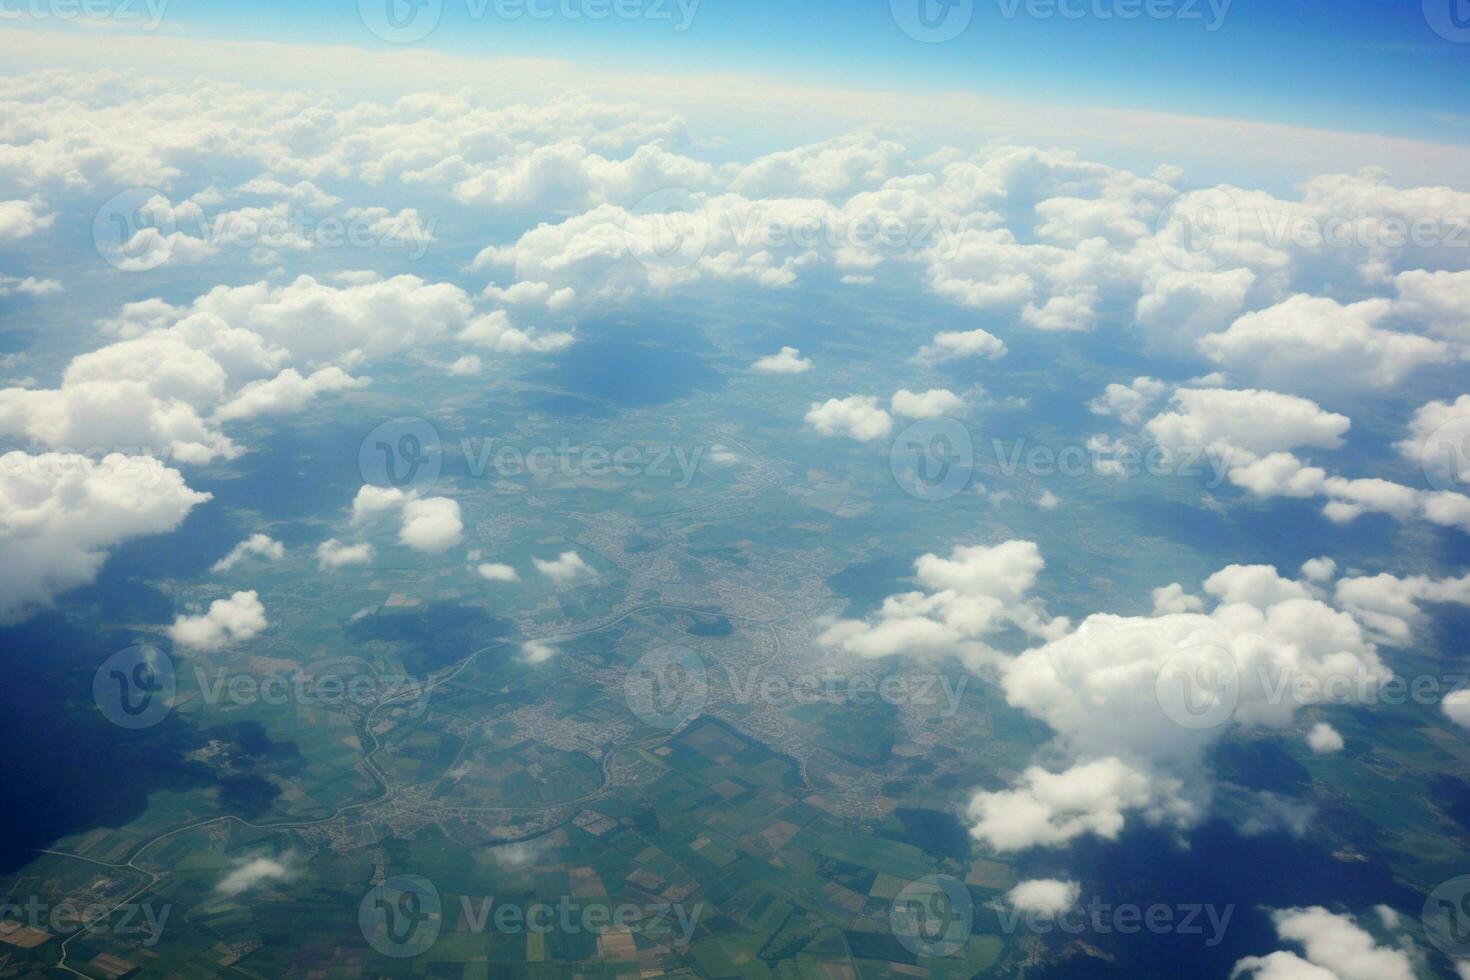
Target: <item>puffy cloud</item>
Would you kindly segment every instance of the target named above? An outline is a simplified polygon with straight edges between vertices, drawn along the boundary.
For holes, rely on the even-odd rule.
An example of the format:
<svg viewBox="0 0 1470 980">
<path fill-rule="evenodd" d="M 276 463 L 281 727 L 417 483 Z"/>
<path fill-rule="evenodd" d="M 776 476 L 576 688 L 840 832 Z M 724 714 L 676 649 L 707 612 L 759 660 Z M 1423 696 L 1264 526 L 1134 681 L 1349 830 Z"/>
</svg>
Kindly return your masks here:
<svg viewBox="0 0 1470 980">
<path fill-rule="evenodd" d="M 1385 573 L 1373 576 L 1353 576 L 1340 579 L 1336 584 L 1335 601 L 1337 605 L 1349 611 L 1372 632 L 1377 642 L 1398 647 L 1406 647 L 1412 642 L 1412 629 L 1424 619 L 1420 604 L 1428 602 L 1470 605 L 1470 575 L 1448 579 L 1433 579 L 1427 576 L 1397 577 Z"/>
<path fill-rule="evenodd" d="M 370 379 L 353 378 L 336 366 L 329 366 L 304 377 L 294 369 L 288 368 L 272 379 L 256 381 L 246 385 L 217 411 L 216 418 L 225 421 L 243 420 L 263 415 L 276 415 L 298 412 L 321 393 L 347 390 L 364 387 Z"/>
<path fill-rule="evenodd" d="M 1203 388 L 1177 390 L 1172 399 L 1171 410 L 1148 421 L 1146 429 L 1160 445 L 1170 449 L 1217 448 L 1263 454 L 1305 446 L 1337 449 L 1351 424 L 1347 417 L 1325 411 L 1311 400 L 1270 391 Z"/>
<path fill-rule="evenodd" d="M 7 558 L 0 566 L 0 622 L 14 622 L 49 604 L 61 593 L 93 581 L 112 548 L 135 537 L 173 532 L 195 506 L 212 498 L 188 488 L 179 472 L 150 457 L 130 457 L 114 454 L 98 460 L 75 454 L 49 453 L 34 455 L 16 451 L 0 455 L 0 543 Z"/>
<path fill-rule="evenodd" d="M 562 332 L 539 333 L 526 331 L 514 326 L 505 311 L 494 311 L 471 319 L 457 337 L 459 341 L 503 353 L 546 353 L 563 349 L 571 344 L 574 338 L 570 333 Z"/>
<path fill-rule="evenodd" d="M 260 557 L 270 561 L 281 560 L 285 554 L 285 546 L 263 533 L 257 533 L 238 544 L 228 553 L 211 567 L 211 571 L 216 574 L 228 572 L 241 562 L 250 557 Z"/>
<path fill-rule="evenodd" d="M 54 279 L 41 279 L 31 276 L 20 278 L 0 275 L 0 296 L 18 294 L 36 297 L 55 294 L 63 291 L 62 283 Z"/>
<path fill-rule="evenodd" d="M 929 344 L 922 348 L 914 358 L 920 362 L 935 363 L 956 359 L 975 357 L 998 359 L 1006 356 L 1007 348 L 1003 341 L 981 328 L 968 331 L 954 331 L 937 333 Z"/>
<path fill-rule="evenodd" d="M 1013 625 L 1034 636 L 1045 636 L 1066 628 L 1066 620 L 1051 620 L 1037 601 L 1026 596 L 1044 565 L 1039 549 L 1030 541 L 1010 541 L 994 546 L 963 546 L 955 548 L 947 558 L 927 553 L 915 562 L 916 579 L 926 591 L 888 596 L 877 614 L 867 620 L 841 620 L 831 623 L 817 642 L 860 657 L 956 655 L 975 665 L 995 658 L 985 639 Z"/>
<path fill-rule="evenodd" d="M 1079 883 L 1054 879 L 1035 879 L 1020 882 L 1005 894 L 1006 901 L 1014 909 L 1023 913 L 1031 913 L 1048 916 L 1056 916 L 1074 907 L 1080 897 L 1081 889 Z"/>
<path fill-rule="evenodd" d="M 1344 747 L 1344 741 L 1340 733 L 1328 723 L 1317 723 L 1309 732 L 1306 739 L 1308 746 L 1313 753 L 1319 755 L 1331 754 L 1341 751 Z"/>
<path fill-rule="evenodd" d="M 359 387 L 367 381 L 350 377 L 338 362 L 348 366 L 364 357 L 381 356 L 447 337 L 450 325 L 472 323 L 473 305 L 457 286 L 427 283 L 413 276 L 353 281 L 338 287 L 304 276 L 282 287 L 262 282 L 240 287 L 217 287 L 184 308 L 153 300 L 129 304 L 103 327 L 122 339 L 72 360 L 57 389 L 0 389 L 0 431 L 24 436 L 50 447 L 127 447 L 193 464 L 238 456 L 241 450 L 219 429 L 221 423 L 297 410 L 321 393 Z M 305 366 L 323 364 L 308 375 L 284 363 L 294 360 Z"/>
<path fill-rule="evenodd" d="M 583 577 L 595 575 L 594 570 L 574 551 L 566 551 L 556 558 L 551 560 L 531 559 L 538 572 L 550 578 L 557 586 L 563 586 Z"/>
<path fill-rule="evenodd" d="M 265 611 L 255 591 L 237 591 L 230 598 L 213 601 L 205 613 L 193 616 L 182 615 L 177 617 L 167 633 L 176 645 L 184 648 L 205 651 L 219 650 L 228 645 L 247 641 L 268 627 Z"/>
<path fill-rule="evenodd" d="M 798 349 L 794 347 L 784 346 L 778 353 L 760 358 L 752 364 L 752 370 L 763 373 L 782 374 L 800 374 L 812 368 L 812 361 L 808 358 L 802 358 Z"/>
<path fill-rule="evenodd" d="M 1013 789 L 975 795 L 968 811 L 975 822 L 971 833 L 999 851 L 1011 851 L 1037 846 L 1059 846 L 1087 833 L 1114 840 L 1125 826 L 1127 810 L 1149 809 L 1154 822 L 1161 822 L 1164 813 L 1154 807 L 1157 801 L 1168 798 L 1180 785 L 1177 780 L 1159 781 L 1113 757 L 1071 767 L 1058 775 L 1036 766 L 1026 769 Z M 1191 819 L 1196 815 L 1192 808 L 1181 807 Z"/>
<path fill-rule="evenodd" d="M 877 397 L 853 395 L 843 399 L 833 398 L 823 403 L 813 403 L 804 420 L 823 436 L 846 436 L 862 441 L 867 441 L 886 437 L 892 430 L 892 419 L 887 412 L 879 408 Z"/>
<path fill-rule="evenodd" d="M 320 569 L 331 570 L 351 565 L 368 564 L 374 559 L 375 553 L 372 545 L 368 543 L 360 543 L 351 545 L 345 544 L 337 539 L 331 538 L 319 545 L 316 554 Z"/>
<path fill-rule="evenodd" d="M 1417 517 L 1442 525 L 1470 530 L 1470 496 L 1452 490 L 1427 492 L 1378 478 L 1344 478 L 1307 463 L 1288 450 L 1303 446 L 1338 448 L 1351 423 L 1347 417 L 1326 411 L 1308 399 L 1269 391 L 1208 388 L 1181 388 L 1174 393 L 1171 411 L 1159 414 L 1144 427 L 1163 449 L 1184 453 L 1204 451 L 1213 463 L 1223 466 L 1230 482 L 1259 497 L 1327 498 L 1322 513 L 1334 522 L 1349 522 L 1367 513 L 1383 513 L 1402 521 Z M 1432 403 L 1420 409 L 1411 428 L 1417 433 L 1458 413 L 1459 404 Z M 1418 453 L 1420 442 L 1414 436 L 1398 445 L 1404 454 Z M 1458 466 L 1455 443 L 1450 443 L 1444 467 Z"/>
<path fill-rule="evenodd" d="M 1276 910 L 1271 916 L 1278 935 L 1282 940 L 1299 944 L 1305 953 L 1305 962 L 1294 953 L 1277 952 L 1267 957 L 1248 957 L 1238 962 L 1231 973 L 1232 978 L 1248 975 L 1260 980 L 1414 980 L 1416 973 L 1411 957 L 1403 950 L 1378 945 L 1370 933 L 1361 928 L 1351 916 L 1333 913 L 1322 907 Z"/>
<path fill-rule="evenodd" d="M 555 289 L 545 282 L 519 281 L 508 287 L 500 287 L 493 284 L 486 286 L 482 292 L 484 297 L 515 306 L 543 307 L 550 313 L 554 314 L 566 312 L 576 304 L 576 291 L 570 288 Z"/>
<path fill-rule="evenodd" d="M 1302 577 L 1313 582 L 1328 582 L 1335 576 L 1337 569 L 1336 562 L 1330 558 L 1320 557 L 1304 562 L 1301 569 Z"/>
<path fill-rule="evenodd" d="M 0 240 L 16 240 L 28 237 L 51 226 L 55 219 L 55 214 L 44 214 L 44 206 L 38 199 L 0 201 Z"/>
<path fill-rule="evenodd" d="M 1156 612 L 1147 618 L 1092 614 L 1074 628 L 1064 620 L 1048 621 L 1035 601 L 1025 598 L 1041 566 L 1040 554 L 1030 542 L 1010 542 L 1005 560 L 986 548 L 945 561 L 927 555 L 919 565 L 921 583 L 943 591 L 891 596 L 873 620 L 832 624 L 819 641 L 860 656 L 954 654 L 976 668 L 997 669 L 1007 702 L 1046 723 L 1056 734 L 1052 752 L 1065 761 L 1060 771 L 1033 765 L 1008 789 L 977 794 L 971 804 L 975 835 L 999 850 L 1062 845 L 1083 834 L 1115 838 L 1133 812 L 1149 823 L 1180 829 L 1192 827 L 1208 813 L 1214 790 L 1204 761 L 1209 749 L 1231 728 L 1282 730 L 1291 724 L 1298 707 L 1343 697 L 1366 698 L 1391 677 L 1358 620 L 1266 566 L 1230 566 L 1209 577 L 1204 590 L 1219 601 L 1211 612 L 1176 585 L 1155 593 Z M 1009 622 L 1045 641 L 1012 657 L 988 648 L 984 639 Z"/>
<path fill-rule="evenodd" d="M 1463 728 L 1470 729 L 1470 689 L 1454 691 L 1442 700 L 1442 710 L 1446 717 L 1455 724 Z"/>
<path fill-rule="evenodd" d="M 1237 962 L 1231 974 L 1231 980 L 1247 976 L 1259 980 L 1343 980 L 1338 974 L 1303 959 L 1295 953 L 1279 951 L 1263 957 L 1247 957 Z"/>
<path fill-rule="evenodd" d="M 1396 445 L 1405 458 L 1424 467 L 1427 475 L 1443 481 L 1440 485 L 1454 484 L 1463 485 L 1470 480 L 1470 472 L 1465 472 L 1465 467 L 1470 464 L 1470 458 L 1461 441 L 1470 434 L 1470 394 L 1464 394 L 1452 401 L 1432 401 L 1417 409 L 1411 419 L 1407 436 Z M 1452 426 L 1440 435 L 1440 443 L 1431 444 L 1431 438 L 1445 426 Z"/>
<path fill-rule="evenodd" d="M 22 436 L 56 449 L 101 447 L 164 456 L 186 463 L 204 463 L 217 458 L 233 458 L 241 452 L 229 439 L 209 425 L 190 404 L 181 399 L 160 397 L 151 392 L 148 382 L 136 380 L 97 380 L 63 385 L 60 389 L 34 389 L 12 388 L 0 390 L 0 432 Z"/>
<path fill-rule="evenodd" d="M 448 370 L 451 375 L 465 377 L 479 375 L 482 369 L 482 362 L 476 355 L 463 355 L 450 364 Z"/>
<path fill-rule="evenodd" d="M 1389 316 L 1393 304 L 1384 298 L 1343 305 L 1330 298 L 1296 295 L 1274 306 L 1239 317 L 1226 331 L 1204 337 L 1199 343 L 1203 351 L 1217 363 L 1272 385 L 1296 390 L 1351 385 L 1391 388 L 1419 366 L 1452 358 L 1451 348 L 1442 341 L 1381 328 L 1380 324 Z"/>
<path fill-rule="evenodd" d="M 964 413 L 966 406 L 964 401 L 961 397 L 946 389 L 932 389 L 922 393 L 916 393 L 903 389 L 892 395 L 891 406 L 894 413 L 905 417 L 920 419 L 943 416 L 956 416 Z"/>
<path fill-rule="evenodd" d="M 235 897 L 270 881 L 288 880 L 293 874 L 287 860 L 258 857 L 238 864 L 217 883 L 216 890 L 227 897 Z"/>
<path fill-rule="evenodd" d="M 459 544 L 462 539 L 463 524 L 458 502 L 446 497 L 421 498 L 414 493 L 398 489 L 363 485 L 353 500 L 351 520 L 353 524 L 363 524 L 385 514 L 398 514 L 401 520 L 399 535 L 400 543 L 415 550 L 431 554 L 441 553 Z"/>
<path fill-rule="evenodd" d="M 286 199 L 304 206 L 319 210 L 324 210 L 340 203 L 342 199 L 323 190 L 310 181 L 302 180 L 289 185 L 272 174 L 263 174 L 242 184 L 235 188 L 237 193 L 257 195 L 280 199 Z"/>
<path fill-rule="evenodd" d="M 359 490 L 353 501 L 351 519 L 354 524 L 360 524 L 380 514 L 396 511 L 413 498 L 411 494 L 398 488 L 364 485 Z"/>
<path fill-rule="evenodd" d="M 1396 314 L 1424 324 L 1428 331 L 1438 337 L 1461 345 L 1470 344 L 1470 271 L 1428 271 L 1421 269 L 1402 272 L 1393 279 L 1398 292 L 1394 307 Z"/>
<path fill-rule="evenodd" d="M 1222 272 L 1173 270 L 1155 277 L 1147 284 L 1138 301 L 1135 312 L 1136 323 L 1142 330 L 1150 348 L 1172 354 L 1188 356 L 1196 355 L 1199 339 L 1224 329 L 1232 323 L 1245 307 L 1248 294 L 1258 278 L 1250 269 L 1240 268 Z"/>
<path fill-rule="evenodd" d="M 1149 377 L 1137 377 L 1127 386 L 1114 383 L 1108 385 L 1103 394 L 1089 402 L 1089 410 L 1094 414 L 1104 416 L 1115 416 L 1126 425 L 1135 426 L 1141 423 L 1144 415 L 1167 390 L 1167 385 L 1160 381 Z"/>
<path fill-rule="evenodd" d="M 525 662 L 532 665 L 539 665 L 547 662 L 554 658 L 558 652 L 556 647 L 550 643 L 538 640 L 532 640 L 522 644 L 521 651 L 522 657 Z"/>
<path fill-rule="evenodd" d="M 1281 577 L 1274 566 L 1260 565 L 1231 565 L 1209 576 L 1204 583 L 1205 591 L 1226 604 L 1243 603 L 1262 609 L 1291 600 L 1312 598 L 1312 593 L 1301 584 Z"/>
<path fill-rule="evenodd" d="M 519 576 L 515 569 L 511 565 L 500 563 L 480 563 L 475 570 L 484 580 L 492 582 L 509 582 L 518 580 Z"/>
<path fill-rule="evenodd" d="M 853 133 L 819 143 L 776 152 L 759 158 L 741 167 L 729 186 L 739 193 L 755 197 L 794 197 L 808 195 L 829 198 L 848 195 L 857 190 L 875 188 L 902 172 L 906 161 L 906 148 L 895 142 L 879 139 L 868 133 Z"/>
<path fill-rule="evenodd" d="M 409 548 L 431 554 L 441 553 L 459 544 L 462 539 L 463 526 L 458 502 L 442 496 L 410 500 L 403 505 L 402 524 L 399 534 L 399 541 Z"/>
<path fill-rule="evenodd" d="M 1205 609 L 1203 600 L 1196 596 L 1187 593 L 1181 584 L 1174 583 L 1167 586 L 1154 589 L 1152 595 L 1152 603 L 1155 616 L 1182 613 L 1201 612 Z"/>
</svg>

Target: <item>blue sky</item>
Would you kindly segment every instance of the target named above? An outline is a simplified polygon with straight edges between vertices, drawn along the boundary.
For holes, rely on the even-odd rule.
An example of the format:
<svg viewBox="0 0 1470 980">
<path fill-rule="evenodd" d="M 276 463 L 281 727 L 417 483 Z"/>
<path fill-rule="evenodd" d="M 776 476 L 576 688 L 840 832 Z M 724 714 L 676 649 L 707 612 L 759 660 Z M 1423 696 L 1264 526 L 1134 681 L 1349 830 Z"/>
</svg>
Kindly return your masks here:
<svg viewBox="0 0 1470 980">
<path fill-rule="evenodd" d="M 919 43 L 897 28 L 888 0 L 699 0 L 689 30 L 674 31 L 678 0 L 629 0 L 635 3 L 668 5 L 669 18 L 585 20 L 498 16 L 469 14 L 483 0 L 444 0 L 441 26 L 421 44 L 464 53 L 564 56 L 597 66 L 679 71 L 738 71 L 862 88 L 967 90 L 1036 101 L 1123 106 L 1470 143 L 1470 43 L 1455 43 L 1432 31 L 1419 1 L 1349 0 L 1282 3 L 1275 0 L 1234 0 L 1226 5 L 1217 30 L 1208 30 L 1224 0 L 1152 0 L 1189 16 L 1100 18 L 1094 10 L 1116 11 L 1130 0 L 1065 0 L 1081 17 L 1031 16 L 1013 0 L 973 0 L 973 20 L 959 36 L 943 43 Z M 355 3 L 312 4 L 275 0 L 244 5 L 207 0 L 172 0 L 167 17 L 178 28 L 211 36 L 373 46 L 382 44 L 363 28 Z M 1468 0 L 1424 0 L 1425 5 L 1459 5 L 1470 23 Z M 538 0 L 584 4 L 590 0 Z"/>
</svg>

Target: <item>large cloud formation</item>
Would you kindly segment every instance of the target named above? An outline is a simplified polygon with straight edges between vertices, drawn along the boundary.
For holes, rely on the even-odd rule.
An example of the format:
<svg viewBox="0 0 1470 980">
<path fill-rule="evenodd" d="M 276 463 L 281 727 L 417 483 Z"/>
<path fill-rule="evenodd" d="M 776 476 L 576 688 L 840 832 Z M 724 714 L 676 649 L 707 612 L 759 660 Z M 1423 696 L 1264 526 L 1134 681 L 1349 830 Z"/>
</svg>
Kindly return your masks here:
<svg viewBox="0 0 1470 980">
<path fill-rule="evenodd" d="M 1203 589 L 1214 605 L 1174 584 L 1158 591 L 1153 616 L 1090 615 L 1077 624 L 1051 618 L 1031 592 L 1044 563 L 1034 542 L 1012 541 L 998 545 L 959 547 L 947 558 L 930 553 L 914 563 L 921 590 L 889 597 L 871 618 L 831 623 L 818 642 L 859 657 L 958 656 L 973 668 L 996 676 L 1009 704 L 1046 723 L 1055 735 L 1051 754 L 1065 761 L 1060 771 L 1039 765 L 1026 769 L 1008 789 L 977 793 L 970 807 L 974 835 L 999 851 L 1061 845 L 1085 834 L 1116 838 L 1133 814 L 1152 824 L 1184 832 L 1209 814 L 1214 789 L 1205 763 L 1208 750 L 1232 729 L 1283 730 L 1295 724 L 1301 707 L 1370 702 L 1393 675 L 1378 653 L 1378 640 L 1404 643 L 1421 601 L 1470 603 L 1468 581 L 1351 577 L 1338 582 L 1336 606 L 1322 599 L 1321 566 L 1312 566 L 1318 581 L 1286 579 L 1270 566 L 1230 565 L 1206 579 Z M 1014 656 L 996 649 L 995 640 L 1011 626 L 1043 642 Z"/>
<path fill-rule="evenodd" d="M 98 460 L 77 454 L 9 452 L 0 457 L 0 545 L 6 557 L 0 564 L 0 622 L 10 623 L 50 604 L 59 593 L 93 581 L 111 548 L 138 536 L 166 533 L 176 529 L 194 507 L 210 499 L 210 495 L 188 489 L 181 474 L 154 458 L 110 455 Z"/>
</svg>

